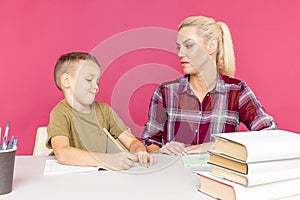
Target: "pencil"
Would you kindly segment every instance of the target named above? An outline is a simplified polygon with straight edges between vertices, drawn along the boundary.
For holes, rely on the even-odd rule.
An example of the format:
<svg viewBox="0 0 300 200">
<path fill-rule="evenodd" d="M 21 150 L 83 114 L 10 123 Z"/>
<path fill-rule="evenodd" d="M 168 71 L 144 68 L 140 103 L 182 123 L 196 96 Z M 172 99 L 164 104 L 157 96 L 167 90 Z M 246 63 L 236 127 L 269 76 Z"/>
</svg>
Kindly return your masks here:
<svg viewBox="0 0 300 200">
<path fill-rule="evenodd" d="M 117 146 L 120 151 L 128 151 L 122 147 L 111 135 L 106 128 L 103 128 L 104 133 L 108 136 L 108 140 L 109 139 Z"/>
</svg>

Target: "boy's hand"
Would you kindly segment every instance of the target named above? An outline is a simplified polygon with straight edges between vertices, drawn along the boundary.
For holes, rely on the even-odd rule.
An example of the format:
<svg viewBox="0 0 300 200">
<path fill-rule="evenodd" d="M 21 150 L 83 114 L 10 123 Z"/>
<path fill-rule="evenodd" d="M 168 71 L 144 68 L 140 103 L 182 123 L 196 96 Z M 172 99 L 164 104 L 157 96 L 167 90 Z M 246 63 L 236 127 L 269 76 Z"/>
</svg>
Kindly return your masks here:
<svg viewBox="0 0 300 200">
<path fill-rule="evenodd" d="M 148 167 L 155 164 L 156 163 L 156 159 L 150 154 L 144 151 L 140 151 L 136 153 L 137 157 L 137 161 L 139 162 L 141 166 L 146 167 Z"/>
<path fill-rule="evenodd" d="M 131 153 L 127 152 L 118 152 L 120 153 L 108 154 L 101 154 L 101 157 L 100 155 L 96 158 L 98 162 L 100 162 L 104 167 L 109 169 L 118 171 L 121 170 L 126 170 L 132 167 L 133 165 L 137 160 L 137 156 Z"/>
</svg>

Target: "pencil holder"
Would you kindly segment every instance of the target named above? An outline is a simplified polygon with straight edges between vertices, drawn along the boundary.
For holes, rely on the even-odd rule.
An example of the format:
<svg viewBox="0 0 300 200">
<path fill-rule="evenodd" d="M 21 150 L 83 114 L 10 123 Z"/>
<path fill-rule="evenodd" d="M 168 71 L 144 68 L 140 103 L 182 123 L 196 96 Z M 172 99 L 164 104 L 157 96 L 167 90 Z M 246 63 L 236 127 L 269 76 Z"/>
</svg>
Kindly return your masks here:
<svg viewBox="0 0 300 200">
<path fill-rule="evenodd" d="M 13 177 L 14 173 L 14 169 L 15 155 L 16 149 L 12 149 L 10 150 L 0 150 L 0 195 L 2 195 L 10 193 L 12 190 Z"/>
</svg>

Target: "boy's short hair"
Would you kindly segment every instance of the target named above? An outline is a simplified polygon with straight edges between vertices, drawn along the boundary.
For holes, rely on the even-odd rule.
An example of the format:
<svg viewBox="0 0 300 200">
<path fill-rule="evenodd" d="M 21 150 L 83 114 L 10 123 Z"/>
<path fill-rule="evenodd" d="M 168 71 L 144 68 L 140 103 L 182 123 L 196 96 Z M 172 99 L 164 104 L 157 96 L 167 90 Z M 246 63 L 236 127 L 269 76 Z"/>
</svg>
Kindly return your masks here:
<svg viewBox="0 0 300 200">
<path fill-rule="evenodd" d="M 78 62 L 84 60 L 88 61 L 88 60 L 92 61 L 100 67 L 100 65 L 96 58 L 92 55 L 88 53 L 82 52 L 72 52 L 60 56 L 60 57 L 56 63 L 54 71 L 54 77 L 55 83 L 56 85 L 59 90 L 62 90 L 61 85 L 60 78 L 63 73 L 70 72 L 71 68 L 70 62 L 71 63 L 73 63 Z"/>
</svg>

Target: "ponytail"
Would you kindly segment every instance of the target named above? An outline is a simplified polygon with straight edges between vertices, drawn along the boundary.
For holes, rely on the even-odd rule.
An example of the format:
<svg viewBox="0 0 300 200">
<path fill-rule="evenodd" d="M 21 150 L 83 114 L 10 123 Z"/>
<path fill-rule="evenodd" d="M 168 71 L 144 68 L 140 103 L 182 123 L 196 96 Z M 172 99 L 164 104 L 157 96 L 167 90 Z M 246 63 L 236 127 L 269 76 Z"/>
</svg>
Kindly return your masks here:
<svg viewBox="0 0 300 200">
<path fill-rule="evenodd" d="M 221 73 L 227 75 L 231 77 L 234 77 L 235 69 L 235 57 L 234 52 L 233 45 L 230 32 L 228 27 L 225 23 L 221 22 L 217 22 L 222 32 L 222 38 L 220 39 L 219 46 L 217 54 L 217 70 Z"/>
</svg>

